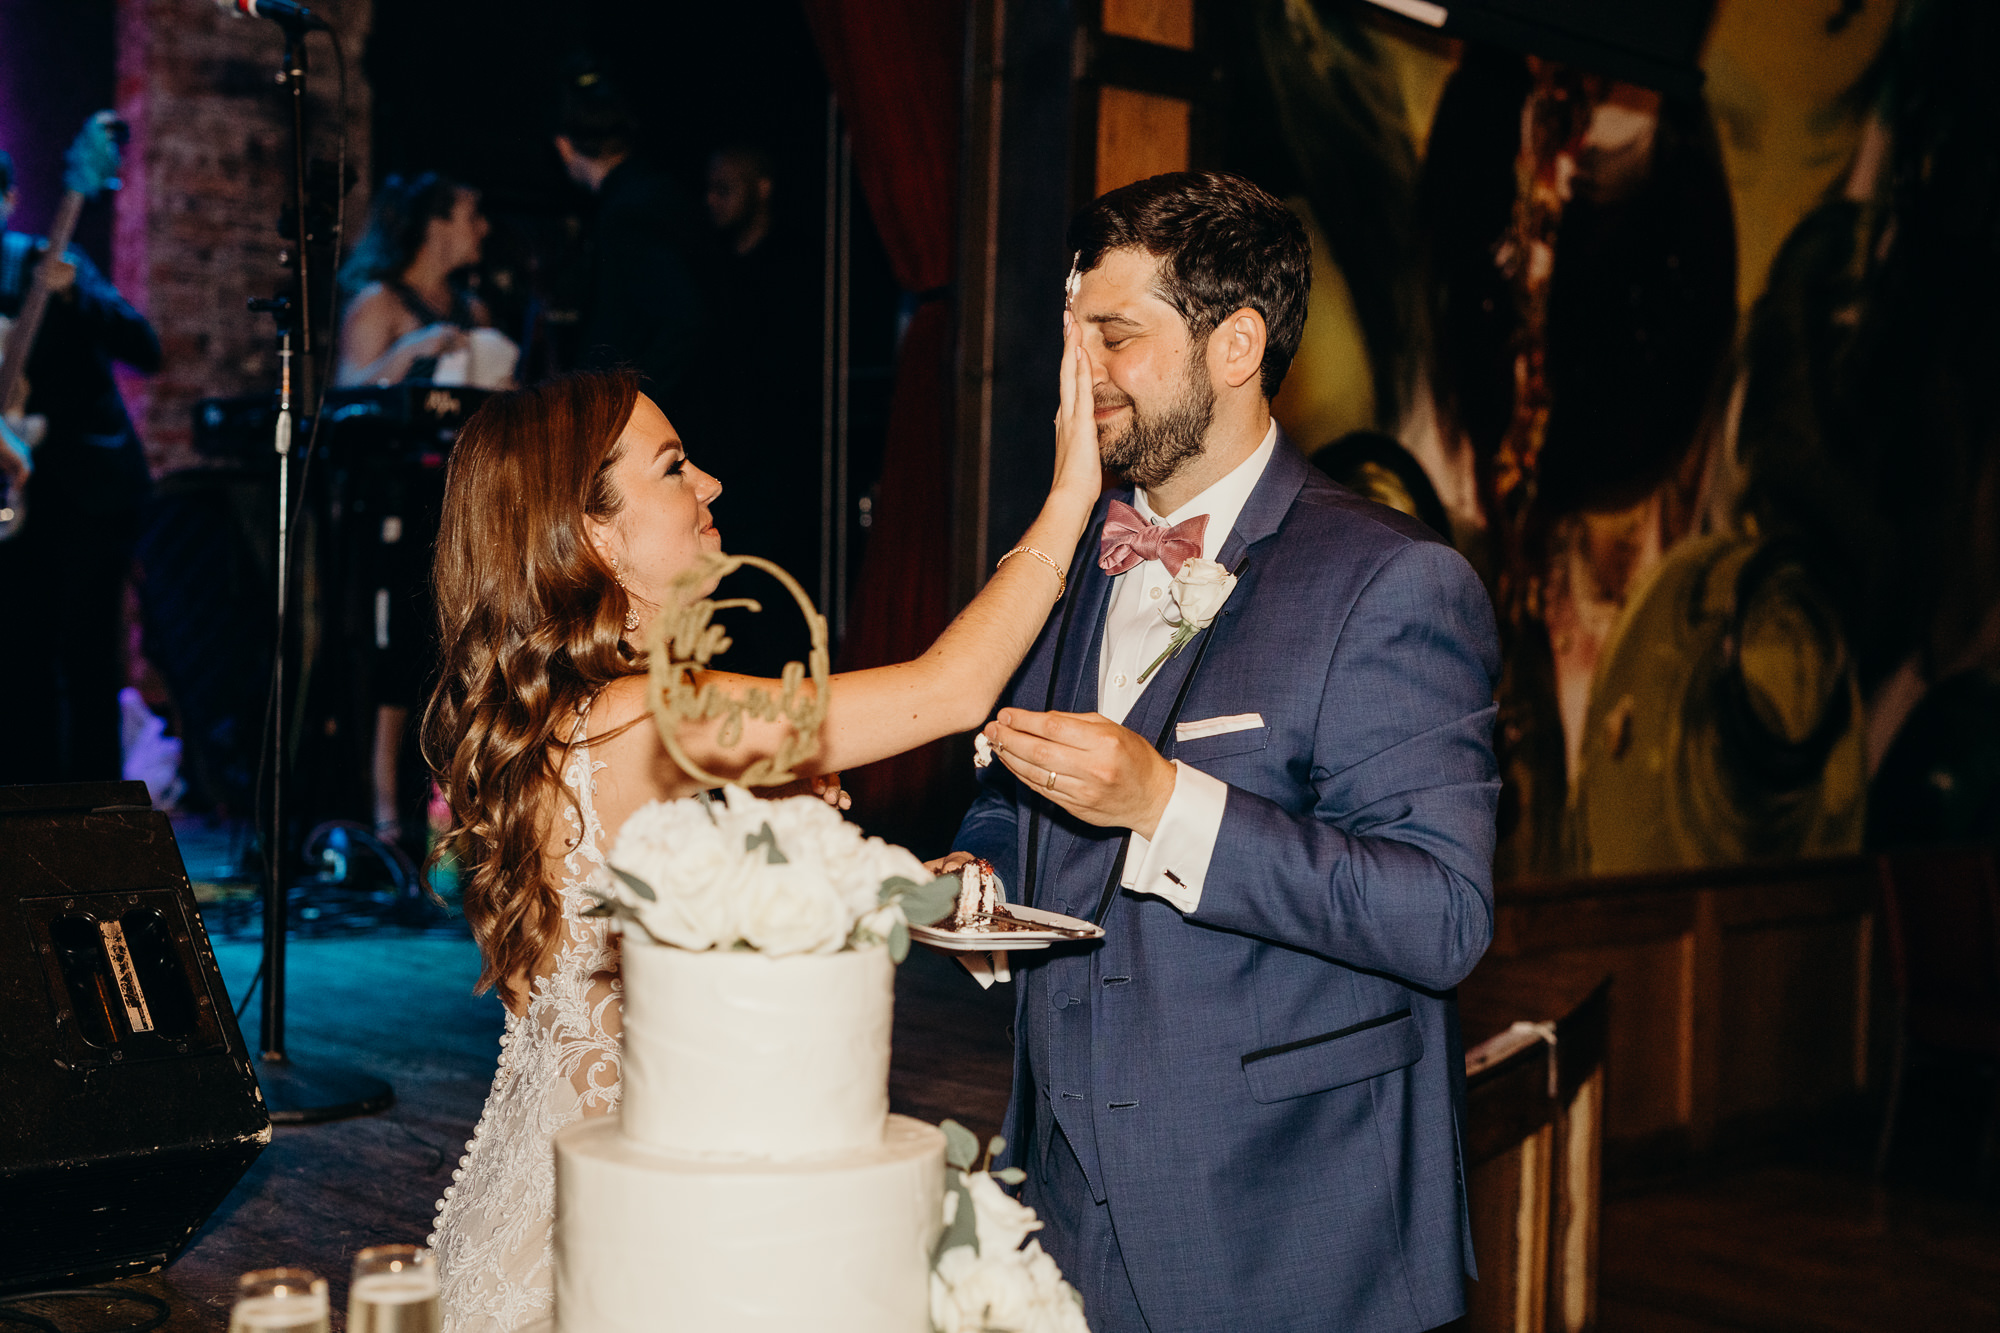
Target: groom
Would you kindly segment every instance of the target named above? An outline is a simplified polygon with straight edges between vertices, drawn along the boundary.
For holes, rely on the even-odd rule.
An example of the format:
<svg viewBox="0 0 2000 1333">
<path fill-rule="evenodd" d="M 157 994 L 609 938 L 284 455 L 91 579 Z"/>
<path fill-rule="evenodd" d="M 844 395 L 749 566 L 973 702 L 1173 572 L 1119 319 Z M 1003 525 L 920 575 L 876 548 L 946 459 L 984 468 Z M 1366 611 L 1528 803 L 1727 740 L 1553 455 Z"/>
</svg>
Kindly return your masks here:
<svg viewBox="0 0 2000 1333">
<path fill-rule="evenodd" d="M 1109 192 L 1077 220 L 1080 279 L 1073 305 L 1091 362 L 1103 460 L 1132 483 L 1103 504 L 1068 579 L 1068 591 L 986 734 L 999 750 L 954 846 L 994 862 L 1014 901 L 1103 922 L 1103 942 L 1019 955 L 1015 1080 L 1006 1130 L 1046 1247 L 1080 1290 L 1098 1333 L 1426 1330 L 1458 1317 L 1472 1259 L 1462 1183 L 1462 1058 L 1453 991 L 1489 944 L 1496 773 L 1490 742 L 1498 651 L 1489 600 L 1470 567 L 1419 524 L 1322 479 L 1271 421 L 1270 405 L 1301 337 L 1309 283 L 1308 239 L 1279 200 L 1239 177 L 1181 172 Z M 1145 674 L 1174 638 L 1175 577 L 1197 558 L 1218 562 L 1238 580 L 1211 626 Z"/>
</svg>

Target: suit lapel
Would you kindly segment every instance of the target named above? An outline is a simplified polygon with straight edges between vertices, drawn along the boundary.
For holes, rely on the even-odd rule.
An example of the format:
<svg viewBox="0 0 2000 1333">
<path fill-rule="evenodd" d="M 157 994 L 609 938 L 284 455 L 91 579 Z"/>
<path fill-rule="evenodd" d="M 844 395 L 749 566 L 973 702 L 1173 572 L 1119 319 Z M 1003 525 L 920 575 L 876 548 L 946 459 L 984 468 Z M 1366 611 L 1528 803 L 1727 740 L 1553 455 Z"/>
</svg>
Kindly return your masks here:
<svg viewBox="0 0 2000 1333">
<path fill-rule="evenodd" d="M 1219 552 L 1217 562 L 1231 571 L 1239 571 L 1239 584 L 1211 627 L 1158 669 L 1124 723 L 1149 741 L 1156 739 L 1197 660 L 1202 638 L 1212 635 L 1226 643 L 1233 618 L 1254 591 L 1257 558 L 1253 548 L 1275 534 L 1307 478 L 1310 467 L 1280 430 L 1272 457 Z M 1172 739 L 1169 735 L 1165 749 L 1170 752 Z M 1210 654 L 1224 646 L 1217 642 Z"/>
<path fill-rule="evenodd" d="M 1071 618 L 1067 636 L 1059 633 L 1050 665 L 1046 697 L 1016 698 L 1013 705 L 1033 710 L 1094 711 L 1097 705 L 1098 664 L 1112 581 L 1098 566 L 1098 552 L 1111 498 L 1131 499 L 1130 489 L 1103 496 L 1071 566 L 1068 596 L 1074 600 L 1066 612 Z M 1049 866 L 1063 866 L 1074 838 L 1064 825 L 1068 822 L 1061 809 L 1022 785 L 1017 799 L 1021 810 L 1021 853 L 1027 876 L 1021 889 L 1030 906 L 1048 906 L 1060 891 L 1044 872 Z"/>
<path fill-rule="evenodd" d="M 1312 471 L 1312 467 L 1293 445 L 1284 431 L 1279 429 L 1272 456 L 1261 479 L 1250 495 L 1219 555 L 1218 562 L 1232 569 L 1250 549 L 1277 532 Z"/>
</svg>

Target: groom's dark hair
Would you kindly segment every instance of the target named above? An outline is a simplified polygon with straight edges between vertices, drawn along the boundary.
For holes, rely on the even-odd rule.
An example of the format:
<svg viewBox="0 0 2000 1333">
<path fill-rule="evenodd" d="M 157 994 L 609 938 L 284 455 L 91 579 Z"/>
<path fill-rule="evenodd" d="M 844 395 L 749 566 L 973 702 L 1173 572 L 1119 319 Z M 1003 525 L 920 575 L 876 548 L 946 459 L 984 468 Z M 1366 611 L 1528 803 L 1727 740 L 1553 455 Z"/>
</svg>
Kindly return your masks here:
<svg viewBox="0 0 2000 1333">
<path fill-rule="evenodd" d="M 1244 177 L 1218 172 L 1178 172 L 1154 176 L 1103 194 L 1076 217 L 1069 236 L 1081 273 L 1095 268 L 1111 250 L 1137 247 L 1160 260 L 1157 294 L 1181 314 L 1196 340 L 1205 340 L 1230 314 L 1247 307 L 1261 314 L 1268 333 L 1260 380 L 1265 397 L 1274 398 L 1299 346 L 1305 321 L 1310 284 L 1310 244 L 1303 224 L 1279 199 Z"/>
</svg>

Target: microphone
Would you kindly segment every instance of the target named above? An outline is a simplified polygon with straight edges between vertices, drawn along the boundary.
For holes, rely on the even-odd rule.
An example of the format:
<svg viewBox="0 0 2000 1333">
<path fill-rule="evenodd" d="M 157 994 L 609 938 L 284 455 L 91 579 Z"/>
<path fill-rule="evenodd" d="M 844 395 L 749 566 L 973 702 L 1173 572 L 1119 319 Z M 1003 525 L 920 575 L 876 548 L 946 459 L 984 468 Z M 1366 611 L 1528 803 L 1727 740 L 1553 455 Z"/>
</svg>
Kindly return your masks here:
<svg viewBox="0 0 2000 1333">
<path fill-rule="evenodd" d="M 272 20 L 294 30 L 303 31 L 315 30 L 330 31 L 328 24 L 307 7 L 292 0 L 214 0 L 215 5 L 223 11 L 239 17 L 259 17 Z"/>
</svg>

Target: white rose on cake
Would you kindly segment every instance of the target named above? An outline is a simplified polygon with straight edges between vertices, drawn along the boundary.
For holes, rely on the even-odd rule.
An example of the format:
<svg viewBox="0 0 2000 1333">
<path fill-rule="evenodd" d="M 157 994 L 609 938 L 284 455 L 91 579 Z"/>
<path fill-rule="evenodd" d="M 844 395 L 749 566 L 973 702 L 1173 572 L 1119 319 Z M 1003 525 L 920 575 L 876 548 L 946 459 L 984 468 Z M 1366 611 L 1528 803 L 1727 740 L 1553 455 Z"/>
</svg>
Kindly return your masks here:
<svg viewBox="0 0 2000 1333">
<path fill-rule="evenodd" d="M 750 833 L 767 817 L 776 840 L 791 862 L 816 866 L 857 917 L 871 913 L 879 907 L 880 887 L 884 881 L 898 876 L 920 884 L 931 878 L 916 857 L 905 849 L 862 834 L 861 830 L 817 798 L 803 797 L 762 804 L 762 814 L 741 805 L 739 792 L 732 798 L 732 814 L 741 808 Z"/>
<path fill-rule="evenodd" d="M 949 1119 L 940 1126 L 946 1132 L 948 1173 L 942 1216 L 946 1232 L 931 1274 L 931 1310 L 935 1333 L 1089 1333 L 1079 1294 L 1064 1280 L 1057 1264 L 1029 1235 L 1043 1225 L 1033 1210 L 1002 1190 L 1002 1180 L 1019 1185 L 1025 1177 L 1018 1167 L 997 1172 L 972 1169 L 980 1147 L 974 1135 Z M 1004 1150 L 1004 1141 L 994 1138 L 987 1148 L 986 1162 Z M 969 1202 L 970 1219 L 961 1215 Z"/>
<path fill-rule="evenodd" d="M 887 940 L 894 930 L 897 922 L 905 919 L 900 908 L 894 905 L 880 907 L 862 916 L 856 925 L 855 937 L 871 940 Z"/>
<path fill-rule="evenodd" d="M 619 834 L 612 863 L 649 883 L 672 885 L 672 893 L 657 893 L 653 900 L 635 899 L 640 925 L 658 942 L 683 949 L 728 949 L 738 938 L 732 893 L 742 871 L 742 853 L 727 846 L 719 830 L 705 822 L 673 821 L 676 844 L 667 846 L 653 834 L 669 821 L 641 821 L 634 815 Z"/>
<path fill-rule="evenodd" d="M 1089 1333 L 1080 1299 L 1039 1244 L 1032 1242 L 1023 1250 L 1011 1251 L 963 1246 L 945 1252 L 932 1276 L 932 1317 L 937 1333 Z"/>
<path fill-rule="evenodd" d="M 737 927 L 743 941 L 755 949 L 773 957 L 807 953 L 824 954 L 837 952 L 846 946 L 855 921 L 852 913 L 831 886 L 809 865 L 771 864 L 751 867 L 740 893 Z"/>
<path fill-rule="evenodd" d="M 947 1251 L 938 1264 L 933 1284 L 933 1320 L 940 1333 L 987 1333 L 991 1330 L 1007 1333 L 1026 1333 L 1033 1310 L 1033 1289 L 1019 1256 L 1009 1253 L 975 1251 L 969 1246 Z"/>
<path fill-rule="evenodd" d="M 1080 1296 L 1064 1278 L 1057 1263 L 1037 1243 L 1031 1241 L 1021 1253 L 1028 1269 L 1033 1297 L 1034 1322 L 1029 1326 L 1028 1333 L 1089 1333 Z"/>
<path fill-rule="evenodd" d="M 593 888 L 600 901 L 592 915 L 616 915 L 636 923 L 656 943 L 697 951 L 745 947 L 778 956 L 887 945 L 897 962 L 908 950 L 907 924 L 927 924 L 948 912 L 957 884 L 950 876 L 934 880 L 909 851 L 866 836 L 821 800 L 808 795 L 771 802 L 730 786 L 719 801 L 705 798 L 649 803 L 627 819 Z"/>
<path fill-rule="evenodd" d="M 1017 1250 L 1033 1231 L 1041 1229 L 1043 1225 L 1033 1209 L 1009 1196 L 990 1172 L 967 1173 L 966 1184 L 975 1208 L 977 1233 L 981 1250 L 996 1249 L 1011 1252 Z"/>
<path fill-rule="evenodd" d="M 628 818 L 612 848 L 609 864 L 650 886 L 668 887 L 648 899 L 616 880 L 609 868 L 599 873 L 598 896 L 622 901 L 646 932 L 661 943 L 696 951 L 730 947 L 738 939 L 733 898 L 745 862 L 739 837 L 733 847 L 727 835 L 702 813 L 697 802 L 651 802 Z"/>
</svg>

